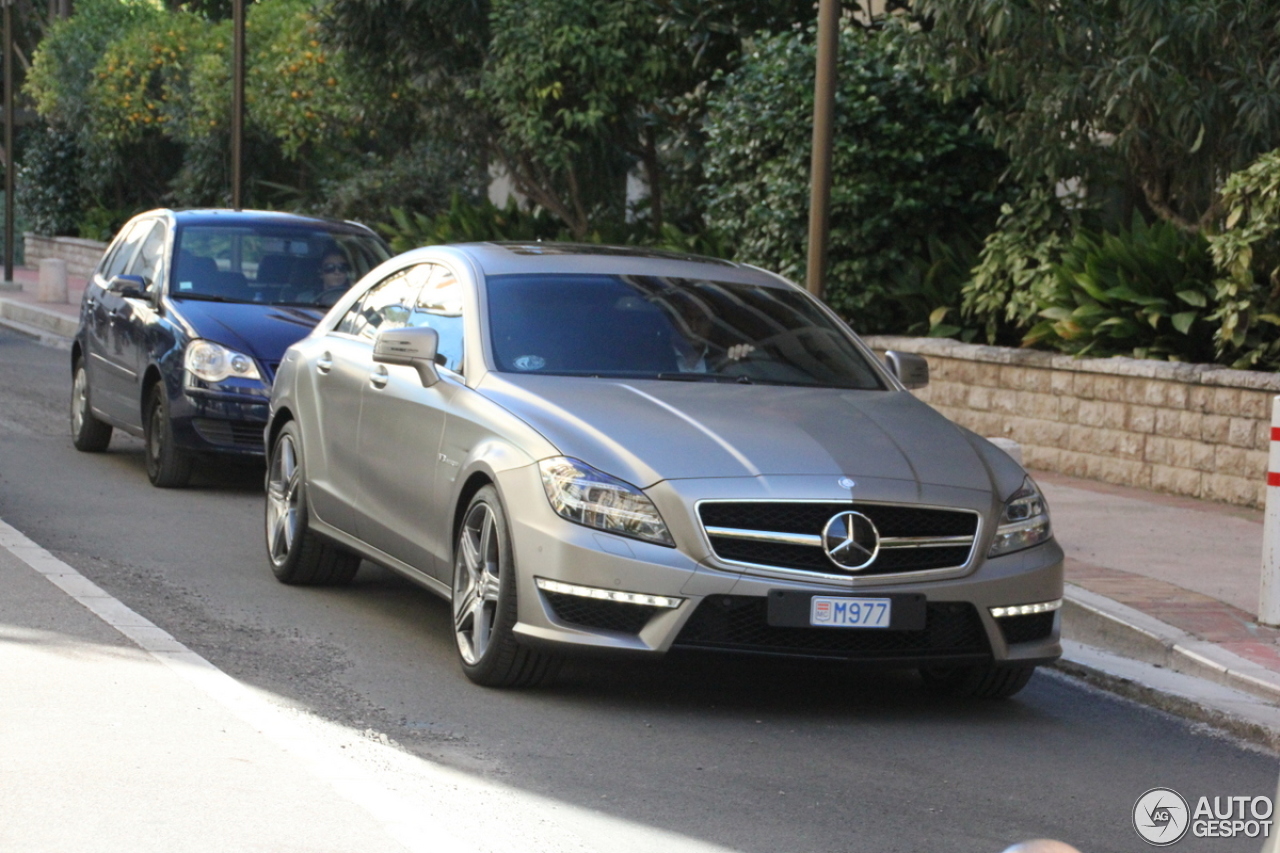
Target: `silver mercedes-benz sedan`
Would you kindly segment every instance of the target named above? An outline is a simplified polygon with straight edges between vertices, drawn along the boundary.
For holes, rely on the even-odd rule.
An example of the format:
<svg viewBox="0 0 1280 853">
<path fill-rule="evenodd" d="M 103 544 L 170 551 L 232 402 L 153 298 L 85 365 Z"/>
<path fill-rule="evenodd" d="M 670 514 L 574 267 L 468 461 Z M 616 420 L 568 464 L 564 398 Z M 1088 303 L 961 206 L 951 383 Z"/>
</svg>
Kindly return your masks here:
<svg viewBox="0 0 1280 853">
<path fill-rule="evenodd" d="M 918 357 L 890 352 L 883 363 L 829 309 L 780 276 L 746 265 L 639 249 L 535 243 L 440 246 L 407 252 L 372 270 L 335 305 L 312 333 L 287 351 L 273 387 L 267 439 L 266 545 L 275 576 L 287 584 L 341 584 L 352 580 L 362 558 L 395 570 L 451 601 L 461 668 L 476 683 L 506 687 L 544 682 L 565 654 L 595 652 L 659 655 L 676 648 L 845 660 L 860 664 L 919 669 L 926 683 L 947 692 L 1008 697 L 1026 685 L 1036 666 L 1058 658 L 1063 553 L 1052 537 L 1047 506 L 1031 477 L 1003 451 L 938 414 L 906 390 L 927 383 L 927 365 Z"/>
</svg>

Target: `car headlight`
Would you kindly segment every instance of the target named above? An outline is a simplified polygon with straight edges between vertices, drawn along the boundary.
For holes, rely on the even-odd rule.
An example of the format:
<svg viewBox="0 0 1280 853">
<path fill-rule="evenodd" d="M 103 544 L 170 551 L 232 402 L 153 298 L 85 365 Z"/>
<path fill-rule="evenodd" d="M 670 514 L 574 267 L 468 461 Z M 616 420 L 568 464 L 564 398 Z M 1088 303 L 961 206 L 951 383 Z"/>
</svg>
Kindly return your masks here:
<svg viewBox="0 0 1280 853">
<path fill-rule="evenodd" d="M 604 531 L 673 547 L 675 543 L 658 511 L 649 498 L 636 488 L 577 460 L 564 457 L 556 457 L 538 462 L 543 485 L 552 508 L 565 519 Z"/>
<path fill-rule="evenodd" d="M 1014 552 L 1040 544 L 1050 539 L 1052 535 L 1047 504 L 1032 479 L 1028 475 L 1020 487 L 1006 502 L 988 557 L 994 557 Z"/>
<path fill-rule="evenodd" d="M 186 348 L 184 359 L 184 368 L 196 377 L 207 382 L 216 383 L 231 377 L 262 380 L 254 360 L 251 357 L 206 340 L 194 340 Z"/>
</svg>

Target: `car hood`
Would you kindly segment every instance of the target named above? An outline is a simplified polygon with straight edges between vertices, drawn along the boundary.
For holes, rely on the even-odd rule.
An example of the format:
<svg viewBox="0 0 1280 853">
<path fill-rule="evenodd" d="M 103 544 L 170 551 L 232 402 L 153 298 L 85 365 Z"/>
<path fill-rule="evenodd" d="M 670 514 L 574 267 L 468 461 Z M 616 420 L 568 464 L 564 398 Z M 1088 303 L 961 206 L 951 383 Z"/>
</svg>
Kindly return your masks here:
<svg viewBox="0 0 1280 853">
<path fill-rule="evenodd" d="M 176 299 L 172 301 L 193 337 L 207 339 L 267 362 L 278 362 L 288 347 L 308 334 L 324 315 L 321 310 L 291 306 L 277 306 L 253 303 L 225 303 L 209 301 Z"/>
<path fill-rule="evenodd" d="M 991 490 L 994 477 L 971 433 L 958 427 L 907 392 L 660 381 L 490 374 L 477 389 L 539 431 L 563 453 L 645 488 L 661 480 L 780 475 L 819 475 L 876 477 L 963 488 Z"/>
</svg>

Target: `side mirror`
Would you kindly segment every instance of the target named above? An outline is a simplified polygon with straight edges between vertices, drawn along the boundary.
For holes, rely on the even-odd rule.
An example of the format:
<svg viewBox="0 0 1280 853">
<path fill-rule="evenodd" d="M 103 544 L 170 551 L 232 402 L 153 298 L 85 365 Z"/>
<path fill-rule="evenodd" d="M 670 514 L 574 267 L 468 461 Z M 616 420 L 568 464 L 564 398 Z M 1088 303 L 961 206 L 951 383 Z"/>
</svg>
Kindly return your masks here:
<svg viewBox="0 0 1280 853">
<path fill-rule="evenodd" d="M 892 351 L 886 351 L 885 360 L 888 368 L 907 389 L 915 389 L 925 387 L 929 381 L 929 369 L 926 359 L 915 354 Z"/>
<path fill-rule="evenodd" d="M 127 275 L 115 275 L 108 284 L 108 291 L 123 298 L 130 298 L 143 299 L 147 298 L 146 292 L 147 286 L 146 282 L 141 276 Z"/>
<path fill-rule="evenodd" d="M 436 370 L 436 360 L 439 338 L 437 330 L 426 327 L 405 327 L 380 331 L 374 339 L 373 361 L 379 363 L 410 366 L 416 369 L 424 387 L 430 387 L 439 381 L 439 375 Z"/>
</svg>

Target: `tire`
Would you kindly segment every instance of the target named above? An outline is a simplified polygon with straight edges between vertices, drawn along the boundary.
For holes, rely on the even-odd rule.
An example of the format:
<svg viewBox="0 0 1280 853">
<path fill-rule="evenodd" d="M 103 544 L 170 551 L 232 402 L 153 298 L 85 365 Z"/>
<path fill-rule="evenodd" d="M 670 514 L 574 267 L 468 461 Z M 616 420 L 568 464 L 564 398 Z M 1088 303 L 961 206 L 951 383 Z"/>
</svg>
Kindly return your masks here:
<svg viewBox="0 0 1280 853">
<path fill-rule="evenodd" d="M 359 569 L 360 557 L 310 532 L 305 479 L 298 428 L 291 421 L 283 427 L 273 443 L 268 463 L 266 479 L 265 531 L 268 558 L 275 578 L 286 585 L 313 586 L 340 586 L 350 583 Z"/>
<path fill-rule="evenodd" d="M 70 424 L 73 444 L 76 449 L 83 452 L 104 452 L 109 445 L 113 430 L 112 426 L 97 419 L 92 413 L 90 405 L 90 391 L 87 372 L 82 359 L 77 359 L 73 368 L 73 385 L 70 404 Z"/>
<path fill-rule="evenodd" d="M 171 422 L 169 417 L 167 400 L 162 385 L 158 384 L 149 391 L 144 432 L 146 467 L 150 483 L 159 488 L 179 488 L 188 484 L 194 460 L 191 454 L 175 446 Z"/>
<path fill-rule="evenodd" d="M 983 665 L 956 667 L 930 667 L 921 669 L 920 674 L 927 688 L 942 695 L 986 699 L 1004 699 L 1014 696 L 1026 686 L 1035 671 L 1035 665 L 1017 665 L 1001 666 L 987 664 Z"/>
<path fill-rule="evenodd" d="M 527 687 L 548 683 L 559 671 L 560 658 L 520 644 L 512 631 L 517 619 L 517 591 L 509 528 L 498 494 L 492 486 L 485 486 L 474 496 L 463 517 L 455 544 L 453 593 L 452 600 L 456 644 L 464 673 L 474 683 L 491 687 Z"/>
</svg>

